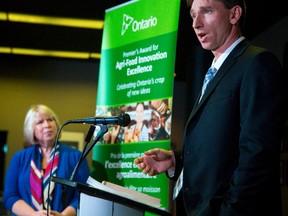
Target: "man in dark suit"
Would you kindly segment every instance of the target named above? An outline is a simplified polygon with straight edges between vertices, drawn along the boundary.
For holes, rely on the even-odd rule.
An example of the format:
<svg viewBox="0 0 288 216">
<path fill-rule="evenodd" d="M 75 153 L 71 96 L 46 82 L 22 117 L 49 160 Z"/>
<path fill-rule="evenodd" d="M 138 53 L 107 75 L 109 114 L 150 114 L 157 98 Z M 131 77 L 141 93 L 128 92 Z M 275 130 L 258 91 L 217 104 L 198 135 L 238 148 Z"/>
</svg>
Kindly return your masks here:
<svg viewBox="0 0 288 216">
<path fill-rule="evenodd" d="M 215 57 L 210 67 L 216 68 L 211 74 L 206 90 L 203 90 L 188 119 L 184 134 L 183 150 L 179 156 L 171 150 L 153 149 L 145 152 L 144 156 L 134 159 L 135 163 L 142 172 L 152 176 L 166 171 L 168 176 L 175 179 L 180 175 L 181 194 L 187 215 L 200 216 L 253 216 L 257 215 L 266 216 L 281 216 L 281 197 L 279 172 L 280 147 L 285 118 L 284 109 L 283 80 L 281 70 L 281 65 L 275 56 L 266 50 L 258 47 L 252 46 L 242 35 L 246 7 L 244 0 L 192 0 L 190 13 L 193 21 L 193 28 L 203 48 L 211 51 Z M 183 176 L 179 173 L 183 172 Z"/>
</svg>

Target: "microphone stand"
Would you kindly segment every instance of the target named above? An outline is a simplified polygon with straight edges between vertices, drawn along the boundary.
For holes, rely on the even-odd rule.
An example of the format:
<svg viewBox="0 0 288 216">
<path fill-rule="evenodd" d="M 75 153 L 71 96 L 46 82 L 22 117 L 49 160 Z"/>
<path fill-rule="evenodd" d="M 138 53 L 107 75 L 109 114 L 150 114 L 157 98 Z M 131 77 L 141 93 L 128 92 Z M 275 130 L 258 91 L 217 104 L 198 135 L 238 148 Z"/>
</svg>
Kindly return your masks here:
<svg viewBox="0 0 288 216">
<path fill-rule="evenodd" d="M 88 148 L 89 149 L 86 149 L 88 144 L 87 142 L 78 161 L 75 167 L 69 180 L 70 181 L 74 181 L 77 171 L 80 166 L 82 162 L 95 145 L 104 135 L 108 130 L 108 129 L 107 125 L 99 125 L 100 129 L 92 142 Z M 62 182 L 64 181 L 59 178 L 51 176 L 52 181 L 57 182 Z M 87 137 L 90 139 L 91 137 L 90 138 L 88 137 L 92 130 L 91 127 L 87 135 Z"/>
<path fill-rule="evenodd" d="M 85 152 L 83 150 L 83 156 L 81 160 L 82 163 L 83 160 L 89 153 L 95 145 L 104 135 L 104 134 L 108 132 L 108 129 L 107 125 L 101 125 L 103 124 L 99 125 L 100 129 L 97 134 L 93 141 Z"/>
<path fill-rule="evenodd" d="M 68 187 L 66 185 L 62 185 L 62 204 L 63 206 L 67 206 L 68 204 Z M 90 126 L 89 130 L 85 138 L 85 144 L 83 152 L 85 150 L 87 146 L 90 141 L 95 129 L 95 126 L 93 125 L 91 126 Z M 83 155 L 82 153 L 74 169 L 70 179 L 71 180 L 73 181 L 77 171 L 79 167 L 81 162 L 83 159 Z"/>
<path fill-rule="evenodd" d="M 64 184 L 63 192 L 62 203 L 64 206 L 67 206 L 67 196 L 68 198 L 67 189 L 67 185 L 75 185 L 72 183 L 75 179 L 76 174 L 82 162 L 95 145 L 104 135 L 108 130 L 108 129 L 107 125 L 99 125 L 100 129 L 95 137 L 93 141 L 88 148 L 89 149 L 86 149 L 91 138 L 94 132 L 95 128 L 95 126 L 91 126 L 86 136 L 85 141 L 86 143 L 81 155 L 73 171 L 69 180 L 61 179 L 60 178 L 51 176 L 51 179 L 52 181 Z M 70 184 L 69 182 L 70 180 Z"/>
<path fill-rule="evenodd" d="M 85 138 L 85 145 L 81 155 L 74 169 L 70 178 L 71 181 L 73 181 L 80 165 L 84 159 L 85 157 L 83 153 L 86 149 L 92 137 L 95 130 L 95 126 L 93 125 L 91 126 L 90 126 L 89 130 Z"/>
</svg>

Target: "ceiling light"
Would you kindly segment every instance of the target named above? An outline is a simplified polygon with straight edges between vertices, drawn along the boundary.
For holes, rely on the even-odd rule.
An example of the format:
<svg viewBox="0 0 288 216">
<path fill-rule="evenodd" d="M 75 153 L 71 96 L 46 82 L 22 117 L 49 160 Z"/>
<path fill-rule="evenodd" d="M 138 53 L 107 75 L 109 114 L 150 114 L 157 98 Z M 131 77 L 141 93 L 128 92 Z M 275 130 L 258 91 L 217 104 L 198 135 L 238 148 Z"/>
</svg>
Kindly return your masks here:
<svg viewBox="0 0 288 216">
<path fill-rule="evenodd" d="M 80 28 L 99 29 L 103 29 L 104 21 L 102 20 L 81 19 L 60 17 L 44 16 L 29 14 L 11 13 L 1 12 L 0 10 L 0 20 L 8 21 L 13 22 L 18 22 L 36 24 L 55 25 L 59 26 L 74 27 Z"/>
<path fill-rule="evenodd" d="M 101 54 L 99 53 L 80 52 L 70 51 L 49 50 L 33 49 L 9 47 L 0 47 L 0 53 L 8 54 L 25 55 L 41 56 L 50 57 L 68 58 L 85 59 L 100 59 Z"/>
</svg>

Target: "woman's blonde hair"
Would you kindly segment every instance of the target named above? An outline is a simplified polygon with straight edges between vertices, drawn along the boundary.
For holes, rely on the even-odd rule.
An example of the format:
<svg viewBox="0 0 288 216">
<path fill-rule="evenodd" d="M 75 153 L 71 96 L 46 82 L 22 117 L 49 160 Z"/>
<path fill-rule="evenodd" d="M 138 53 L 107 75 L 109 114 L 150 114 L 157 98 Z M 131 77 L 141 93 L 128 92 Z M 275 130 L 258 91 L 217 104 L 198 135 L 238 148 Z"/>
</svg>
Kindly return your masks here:
<svg viewBox="0 0 288 216">
<path fill-rule="evenodd" d="M 24 147 L 28 147 L 36 144 L 36 141 L 34 136 L 34 132 L 36 120 L 39 114 L 42 114 L 47 115 L 53 119 L 54 120 L 55 120 L 58 130 L 59 129 L 61 125 L 59 120 L 57 116 L 52 109 L 51 110 L 48 106 L 41 104 L 37 104 L 39 105 L 32 105 L 28 111 L 25 118 L 24 123 L 24 137 L 25 141 L 24 143 Z"/>
</svg>

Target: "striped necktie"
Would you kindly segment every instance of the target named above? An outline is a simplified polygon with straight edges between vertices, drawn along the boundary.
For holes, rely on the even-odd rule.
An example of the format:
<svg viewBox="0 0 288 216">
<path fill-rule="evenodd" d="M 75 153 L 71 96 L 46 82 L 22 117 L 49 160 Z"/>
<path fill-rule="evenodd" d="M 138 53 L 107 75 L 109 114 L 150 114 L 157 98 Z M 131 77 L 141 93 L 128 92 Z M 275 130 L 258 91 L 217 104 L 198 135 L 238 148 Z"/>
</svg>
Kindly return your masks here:
<svg viewBox="0 0 288 216">
<path fill-rule="evenodd" d="M 201 96 L 199 100 L 199 102 L 202 98 L 205 92 L 209 82 L 212 80 L 215 75 L 217 71 L 218 70 L 214 67 L 210 67 L 207 72 L 204 79 L 202 89 Z"/>
<path fill-rule="evenodd" d="M 179 193 L 182 188 L 183 182 L 183 168 L 175 184 L 173 191 L 173 199 L 174 201 L 177 197 Z"/>
</svg>

